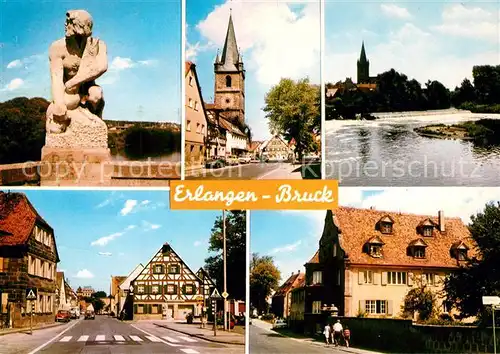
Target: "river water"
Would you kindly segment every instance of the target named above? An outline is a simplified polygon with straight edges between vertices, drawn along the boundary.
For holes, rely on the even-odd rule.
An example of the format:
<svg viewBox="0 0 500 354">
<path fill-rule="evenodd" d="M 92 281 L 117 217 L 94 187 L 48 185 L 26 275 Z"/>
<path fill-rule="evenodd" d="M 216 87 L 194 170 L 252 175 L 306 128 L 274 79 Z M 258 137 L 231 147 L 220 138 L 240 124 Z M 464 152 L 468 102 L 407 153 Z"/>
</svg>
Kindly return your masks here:
<svg viewBox="0 0 500 354">
<path fill-rule="evenodd" d="M 146 161 L 153 162 L 171 162 L 176 163 L 181 161 L 181 154 L 180 152 L 177 152 L 173 153 L 164 155 L 140 159 L 132 159 L 123 154 L 118 154 L 112 155 L 112 160 L 121 162 L 126 161 L 135 161 L 148 162 Z"/>
<path fill-rule="evenodd" d="M 398 114 L 384 114 L 381 118 L 371 121 L 326 121 L 326 179 L 338 179 L 341 186 L 500 186 L 500 147 L 478 147 L 469 141 L 423 137 L 414 132 L 413 128 L 438 123 L 451 124 L 485 118 L 500 119 L 500 114 L 473 114 L 468 112 L 445 111 L 438 113 L 417 115 L 413 113 L 402 116 Z"/>
</svg>

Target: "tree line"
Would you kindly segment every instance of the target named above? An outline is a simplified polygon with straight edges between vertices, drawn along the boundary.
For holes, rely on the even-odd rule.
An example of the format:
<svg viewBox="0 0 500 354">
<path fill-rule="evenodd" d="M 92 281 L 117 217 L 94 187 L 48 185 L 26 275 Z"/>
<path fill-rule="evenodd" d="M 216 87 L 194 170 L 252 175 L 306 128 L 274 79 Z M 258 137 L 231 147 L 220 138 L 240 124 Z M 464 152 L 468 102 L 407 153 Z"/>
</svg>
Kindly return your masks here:
<svg viewBox="0 0 500 354">
<path fill-rule="evenodd" d="M 344 83 L 337 83 L 338 91 L 333 97 L 326 96 L 326 119 L 353 119 L 359 116 L 369 117 L 369 113 L 380 112 L 393 112 L 447 109 L 453 107 L 470 110 L 479 113 L 500 113 L 500 65 L 495 66 L 489 65 L 473 66 L 473 83 L 465 77 L 460 86 L 451 91 L 437 80 L 425 82 L 424 88 L 416 79 L 410 79 L 404 74 L 392 69 L 382 73 L 377 76 L 375 89 L 357 89 L 356 85 L 348 80 Z M 326 88 L 332 88 L 336 85 L 326 84 Z"/>
</svg>

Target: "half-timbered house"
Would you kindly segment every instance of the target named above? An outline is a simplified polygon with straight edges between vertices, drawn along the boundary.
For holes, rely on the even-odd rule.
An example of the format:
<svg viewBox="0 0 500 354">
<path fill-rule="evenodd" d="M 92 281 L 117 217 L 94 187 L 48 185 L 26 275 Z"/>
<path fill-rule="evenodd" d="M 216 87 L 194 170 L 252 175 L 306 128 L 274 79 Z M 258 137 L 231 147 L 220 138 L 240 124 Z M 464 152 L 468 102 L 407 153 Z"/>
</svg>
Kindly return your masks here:
<svg viewBox="0 0 500 354">
<path fill-rule="evenodd" d="M 195 316 L 199 316 L 201 312 L 203 304 L 203 282 L 188 266 L 171 247 L 167 242 L 162 247 L 153 257 L 135 279 L 132 283 L 133 290 L 134 312 L 134 319 L 159 319 L 163 318 L 170 319 L 185 319 L 186 316 L 191 313 Z"/>
</svg>

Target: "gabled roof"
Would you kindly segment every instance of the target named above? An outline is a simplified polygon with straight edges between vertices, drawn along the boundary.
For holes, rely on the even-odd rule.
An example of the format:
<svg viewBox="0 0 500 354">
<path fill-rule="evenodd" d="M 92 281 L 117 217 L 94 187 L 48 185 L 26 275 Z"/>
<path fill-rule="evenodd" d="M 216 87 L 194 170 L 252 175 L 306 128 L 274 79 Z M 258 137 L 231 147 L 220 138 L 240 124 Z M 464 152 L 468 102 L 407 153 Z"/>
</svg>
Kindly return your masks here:
<svg viewBox="0 0 500 354">
<path fill-rule="evenodd" d="M 219 119 L 219 123 L 221 127 L 230 132 L 233 134 L 243 136 L 241 137 L 246 137 L 246 135 L 237 127 L 229 121 L 227 119 L 220 117 Z"/>
<path fill-rule="evenodd" d="M 207 279 L 209 284 L 215 286 L 215 283 L 210 276 L 206 270 L 202 267 L 201 266 L 197 272 L 196 271 L 196 275 L 204 284 L 204 280 Z"/>
<path fill-rule="evenodd" d="M 371 209 L 360 209 L 348 207 L 340 207 L 333 211 L 328 211 L 325 221 L 325 226 L 335 224 L 341 227 L 341 233 L 339 237 L 340 246 L 346 254 L 347 260 L 352 264 L 391 265 L 429 267 L 441 267 L 454 268 L 458 266 L 456 260 L 450 256 L 450 247 L 464 245 L 473 251 L 475 244 L 467 227 L 460 218 L 444 218 L 445 231 L 441 232 L 438 228 L 434 235 L 425 239 L 427 246 L 425 259 L 416 259 L 405 252 L 405 247 L 421 236 L 417 232 L 417 227 L 422 221 L 429 219 L 437 225 L 439 217 L 383 211 Z M 374 258 L 363 252 L 363 245 L 374 236 L 378 236 L 385 243 L 383 247 L 383 258 Z M 394 222 L 395 226 L 392 235 L 384 235 L 375 230 L 374 225 L 386 215 L 390 215 Z M 309 263 L 318 263 L 319 259 L 316 253 Z"/>
<path fill-rule="evenodd" d="M 372 244 L 376 244 L 383 245 L 385 244 L 383 240 L 377 235 L 373 237 L 368 240 L 367 243 Z"/>
<path fill-rule="evenodd" d="M 428 246 L 426 242 L 421 238 L 419 238 L 410 242 L 409 246 L 415 246 L 426 247 Z"/>
<path fill-rule="evenodd" d="M 299 287 L 302 282 L 305 278 L 305 274 L 303 273 L 295 273 L 290 276 L 278 289 L 274 294 L 273 297 L 283 296 L 295 288 Z"/>
<path fill-rule="evenodd" d="M 288 147 L 288 144 L 278 135 L 274 135 L 274 136 L 267 140 L 262 144 L 260 148 L 263 150 L 267 147 L 272 140 L 278 140 L 284 145 Z"/>
<path fill-rule="evenodd" d="M 394 219 L 389 215 L 387 214 L 380 218 L 379 222 L 394 223 Z"/>
<path fill-rule="evenodd" d="M 130 285 L 132 281 L 134 281 L 137 276 L 141 273 L 144 268 L 144 267 L 140 262 L 134 269 L 119 286 L 120 289 L 126 291 L 128 291 L 130 289 Z"/>
</svg>

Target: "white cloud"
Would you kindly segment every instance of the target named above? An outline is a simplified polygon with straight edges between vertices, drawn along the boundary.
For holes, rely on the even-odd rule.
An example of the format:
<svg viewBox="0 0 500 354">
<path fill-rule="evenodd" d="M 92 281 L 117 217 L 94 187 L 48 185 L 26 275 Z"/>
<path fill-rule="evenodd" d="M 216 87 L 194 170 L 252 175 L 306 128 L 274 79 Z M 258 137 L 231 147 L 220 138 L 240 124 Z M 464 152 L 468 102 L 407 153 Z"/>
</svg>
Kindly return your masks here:
<svg viewBox="0 0 500 354">
<path fill-rule="evenodd" d="M 217 7 L 203 20 L 195 26 L 207 40 L 207 44 L 213 43 L 222 49 L 226 33 L 225 28 L 221 31 L 221 24 L 228 24 L 229 8 L 232 7 L 232 14 L 238 43 L 243 53 L 243 59 L 248 69 L 255 70 L 257 82 L 266 85 L 277 84 L 282 77 L 289 77 L 295 79 L 308 76 L 314 81 L 319 81 L 320 43 L 320 7 L 318 2 L 306 3 L 298 10 L 293 11 L 287 2 L 275 2 L 271 3 L 240 1 L 227 2 Z M 188 45 L 188 53 L 191 57 L 196 56 L 197 51 L 204 49 L 198 44 Z M 207 45 L 207 49 L 212 47 Z"/>
<path fill-rule="evenodd" d="M 287 252 L 292 252 L 296 250 L 302 243 L 301 239 L 300 241 L 299 239 L 298 241 L 292 244 L 288 244 L 283 246 L 272 249 L 270 252 L 272 254 Z"/>
<path fill-rule="evenodd" d="M 198 247 L 203 245 L 206 244 L 207 240 L 198 240 L 196 241 L 195 241 L 193 245 L 195 246 L 193 247 Z"/>
<path fill-rule="evenodd" d="M 123 232 L 117 232 L 110 235 L 102 237 L 92 242 L 91 241 L 91 246 L 104 246 L 115 239 L 123 235 Z"/>
<path fill-rule="evenodd" d="M 136 60 L 131 59 L 133 58 L 116 56 L 111 60 L 108 71 L 103 77 L 99 79 L 99 83 L 104 85 L 108 85 L 113 84 L 119 80 L 121 72 L 134 68 L 142 66 L 147 67 L 153 67 L 158 64 L 158 60 L 154 59 Z"/>
<path fill-rule="evenodd" d="M 143 220 L 142 223 L 144 232 L 145 231 L 156 230 L 160 228 L 161 228 L 162 225 L 157 224 L 153 224 L 147 221 Z"/>
<path fill-rule="evenodd" d="M 443 34 L 480 40 L 487 40 L 497 44 L 499 40 L 499 23 L 498 14 L 486 10 L 479 7 L 467 7 L 462 4 L 454 4 L 446 7 L 443 12 L 442 17 L 442 24 L 432 27 L 432 29 Z"/>
<path fill-rule="evenodd" d="M 112 253 L 110 252 L 98 252 L 99 255 L 106 256 L 112 256 Z"/>
<path fill-rule="evenodd" d="M 75 278 L 88 279 L 94 278 L 94 275 L 88 270 L 86 269 L 82 269 L 84 270 L 79 270 L 75 276 Z"/>
<path fill-rule="evenodd" d="M 19 78 L 14 78 L 16 79 L 12 79 L 2 90 L 3 91 L 14 91 L 22 87 L 25 83 L 23 79 Z"/>
<path fill-rule="evenodd" d="M 136 225 L 130 225 L 128 226 L 127 226 L 126 230 L 125 228 L 126 231 L 131 230 L 136 228 Z"/>
<path fill-rule="evenodd" d="M 142 200 L 140 204 L 143 205 L 147 205 L 151 202 L 148 200 L 143 200 L 143 202 Z"/>
<path fill-rule="evenodd" d="M 146 60 L 141 60 L 137 62 L 141 65 L 148 66 L 154 66 L 158 64 L 158 60 L 154 59 L 150 59 Z"/>
<path fill-rule="evenodd" d="M 386 16 L 394 18 L 407 19 L 411 17 L 411 15 L 407 9 L 403 7 L 401 7 L 395 4 L 381 4 L 380 7 L 382 11 Z"/>
<path fill-rule="evenodd" d="M 137 204 L 137 200 L 133 200 L 129 199 L 130 200 L 126 200 L 124 207 L 121 209 L 120 213 L 123 217 L 124 216 L 128 214 L 131 213 Z"/>
<path fill-rule="evenodd" d="M 119 71 L 127 69 L 129 69 L 135 66 L 135 65 L 134 61 L 130 58 L 124 58 L 117 56 L 119 57 L 114 57 L 109 67 L 109 70 L 114 71 Z"/>
<path fill-rule="evenodd" d="M 11 62 L 7 64 L 7 69 L 9 69 L 18 68 L 22 66 L 22 61 L 19 59 L 15 59 L 17 60 L 11 61 Z"/>
</svg>

